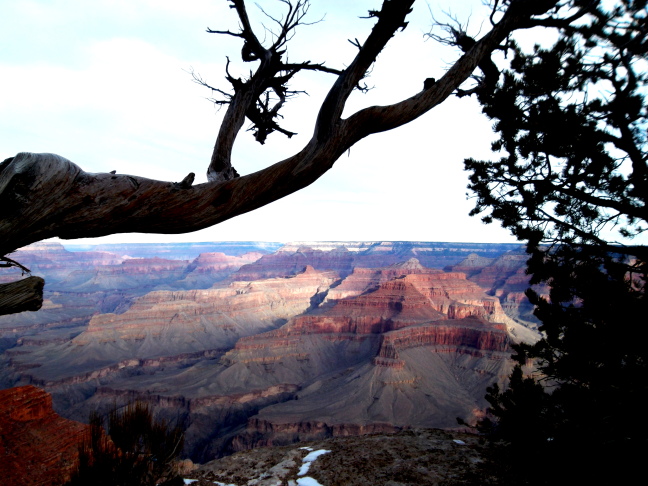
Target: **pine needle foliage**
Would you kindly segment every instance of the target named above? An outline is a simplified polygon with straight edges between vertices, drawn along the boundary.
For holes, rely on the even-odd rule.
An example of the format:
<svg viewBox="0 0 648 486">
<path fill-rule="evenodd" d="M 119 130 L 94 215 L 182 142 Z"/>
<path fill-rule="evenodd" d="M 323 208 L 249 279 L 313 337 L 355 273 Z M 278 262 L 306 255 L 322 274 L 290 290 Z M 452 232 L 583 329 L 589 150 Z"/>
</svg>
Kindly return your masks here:
<svg viewBox="0 0 648 486">
<path fill-rule="evenodd" d="M 549 287 L 549 295 L 541 296 L 532 290 L 526 292 L 541 323 L 542 338 L 535 344 L 517 344 L 515 358 L 518 362 L 505 390 L 493 385 L 489 390 L 490 416 L 479 425 L 496 442 L 503 446 L 500 458 L 511 484 L 614 484 L 638 471 L 642 451 L 648 450 L 648 426 L 642 418 L 641 396 L 648 396 L 648 303 L 645 292 L 648 269 L 648 247 L 635 241 L 648 229 L 648 159 L 646 130 L 648 126 L 648 11 L 645 0 L 586 1 L 568 0 L 562 8 L 570 8 L 578 20 L 569 24 L 547 22 L 542 26 L 555 37 L 552 43 L 526 50 L 512 40 L 509 44 L 509 65 L 492 91 L 478 93 L 485 114 L 492 119 L 498 137 L 491 149 L 501 157 L 492 161 L 465 160 L 476 202 L 472 215 L 481 214 L 485 222 L 498 221 L 527 245 L 531 284 L 542 283 Z M 534 366 L 534 376 L 523 376 L 523 366 Z"/>
</svg>

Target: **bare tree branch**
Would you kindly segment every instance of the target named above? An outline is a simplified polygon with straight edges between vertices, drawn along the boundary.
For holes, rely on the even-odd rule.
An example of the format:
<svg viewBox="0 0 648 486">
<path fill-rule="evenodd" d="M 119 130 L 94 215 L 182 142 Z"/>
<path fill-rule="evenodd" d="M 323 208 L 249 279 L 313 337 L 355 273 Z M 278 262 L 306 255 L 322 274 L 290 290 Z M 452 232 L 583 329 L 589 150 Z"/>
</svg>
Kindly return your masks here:
<svg viewBox="0 0 648 486">
<path fill-rule="evenodd" d="M 23 276 L 25 273 L 30 274 L 31 272 L 29 269 L 18 262 L 12 259 L 5 256 L 0 256 L 0 268 L 6 268 L 15 267 L 21 269 Z"/>
<path fill-rule="evenodd" d="M 0 315 L 4 315 L 29 311 L 37 311 L 42 307 L 44 280 L 40 277 L 32 276 L 18 281 L 5 284 L 0 284 Z"/>
<path fill-rule="evenodd" d="M 349 95 L 366 75 L 378 55 L 398 30 L 406 27 L 406 18 L 415 0 L 385 0 L 380 11 L 372 11 L 369 16 L 378 20 L 347 69 L 341 72 L 316 64 L 282 63 L 283 52 L 263 47 L 253 32 L 243 0 L 231 0 L 241 22 L 241 32 L 219 31 L 244 39 L 243 59 L 260 61 L 256 70 L 247 81 L 229 79 L 234 88 L 214 149 L 208 170 L 209 183 L 193 185 L 190 175 L 180 184 L 130 175 L 86 173 L 70 161 L 57 155 L 22 153 L 0 164 L 0 255 L 5 255 L 29 243 L 56 236 L 66 239 L 132 232 L 175 234 L 199 230 L 256 209 L 310 185 L 332 167 L 336 160 L 356 142 L 367 136 L 406 124 L 432 109 L 450 96 L 512 31 L 528 23 L 531 16 L 542 14 L 558 2 L 550 1 L 512 0 L 507 11 L 490 32 L 480 39 L 439 79 L 417 94 L 394 105 L 368 107 L 343 120 L 342 114 Z M 281 107 L 291 92 L 284 84 L 301 69 L 315 70 L 338 75 L 320 110 L 311 140 L 296 154 L 255 173 L 239 177 L 231 163 L 232 146 L 247 117 L 263 114 L 259 121 L 263 129 L 271 128 L 288 135 L 293 133 L 272 124 L 276 122 Z M 279 32 L 277 39 L 286 39 L 303 18 L 292 9 L 283 22 L 285 32 Z M 276 104 L 264 95 L 269 89 L 278 97 Z M 297 6 L 306 6 L 308 2 L 297 2 Z"/>
</svg>

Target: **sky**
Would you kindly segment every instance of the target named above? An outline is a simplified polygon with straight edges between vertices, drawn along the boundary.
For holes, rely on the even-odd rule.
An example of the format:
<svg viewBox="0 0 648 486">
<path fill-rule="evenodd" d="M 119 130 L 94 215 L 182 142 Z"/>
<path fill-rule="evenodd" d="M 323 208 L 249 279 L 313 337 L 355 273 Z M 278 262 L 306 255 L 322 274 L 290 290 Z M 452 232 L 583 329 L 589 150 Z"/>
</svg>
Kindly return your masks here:
<svg viewBox="0 0 648 486">
<path fill-rule="evenodd" d="M 197 73 L 211 85 L 228 90 L 224 66 L 229 55 L 233 75 L 244 76 L 253 66 L 240 61 L 240 38 L 205 33 L 206 28 L 237 31 L 238 19 L 226 0 L 0 0 L 0 161 L 19 152 L 50 152 L 66 157 L 88 172 L 116 172 L 180 182 L 190 171 L 196 173 L 196 182 L 203 182 L 223 112 L 210 101 L 210 91 L 192 81 L 191 70 Z M 483 225 L 479 217 L 467 216 L 475 202 L 466 197 L 467 174 L 463 170 L 463 158 L 490 158 L 491 125 L 474 100 L 452 98 L 414 122 L 386 133 L 373 135 L 356 144 L 318 181 L 301 191 L 258 210 L 201 231 L 183 235 L 122 234 L 70 243 L 197 241 L 243 241 L 390 240 L 480 242 L 515 242 L 514 238 L 497 224 Z M 481 0 L 417 1 L 404 31 L 398 33 L 379 57 L 366 83 L 372 88 L 366 95 L 355 91 L 347 105 L 345 116 L 367 106 L 392 103 L 419 92 L 426 77 L 440 78 L 460 53 L 425 38 L 433 20 L 448 13 L 470 23 L 473 35 L 488 24 Z M 290 61 L 323 62 L 340 70 L 350 63 L 357 50 L 347 39 L 365 39 L 375 21 L 359 18 L 380 7 L 382 0 L 312 0 L 307 20 L 315 23 L 301 26 L 287 48 Z M 240 133 L 234 149 L 233 164 L 240 174 L 252 173 L 299 151 L 312 135 L 318 108 L 335 78 L 322 72 L 298 75 L 290 86 L 309 93 L 287 102 L 282 127 L 299 133 L 291 139 L 275 132 L 262 147 L 249 132 Z M 253 1 L 247 5 L 259 38 L 271 24 Z M 285 10 L 278 0 L 258 0 L 263 9 L 279 18 Z"/>
</svg>

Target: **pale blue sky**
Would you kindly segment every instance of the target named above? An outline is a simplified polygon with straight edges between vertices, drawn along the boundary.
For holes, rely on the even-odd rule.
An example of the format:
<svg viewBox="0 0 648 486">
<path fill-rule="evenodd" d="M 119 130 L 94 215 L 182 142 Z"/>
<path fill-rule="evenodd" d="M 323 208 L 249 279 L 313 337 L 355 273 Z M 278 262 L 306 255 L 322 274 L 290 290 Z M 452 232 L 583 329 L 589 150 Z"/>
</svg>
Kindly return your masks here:
<svg viewBox="0 0 648 486">
<path fill-rule="evenodd" d="M 0 0 L 0 114 L 0 157 L 7 158 L 21 151 L 58 153 L 91 172 L 116 171 L 177 182 L 193 171 L 202 182 L 222 114 L 206 99 L 211 93 L 192 82 L 188 71 L 194 69 L 213 85 L 228 89 L 223 73 L 227 54 L 233 60 L 232 72 L 244 74 L 250 68 L 239 61 L 240 40 L 205 33 L 205 28 L 236 30 L 238 21 L 225 0 Z M 186 235 L 116 235 L 100 241 L 325 240 L 392 240 L 513 242 L 513 238 L 496 224 L 487 226 L 467 215 L 473 204 L 465 199 L 467 176 L 463 171 L 463 157 L 489 157 L 490 124 L 474 101 L 451 99 L 414 123 L 361 141 L 315 184 L 298 193 L 259 210 L 206 230 Z M 375 88 L 366 95 L 355 93 L 348 104 L 348 112 L 374 104 L 391 103 L 419 91 L 426 77 L 439 77 L 458 54 L 423 38 L 432 23 L 428 3 L 437 16 L 449 8 L 461 18 L 469 17 L 476 31 L 484 18 L 481 0 L 418 1 L 406 30 L 398 34 L 379 58 L 367 83 Z M 374 22 L 357 18 L 381 6 L 381 1 L 312 0 L 310 19 L 324 21 L 299 29 L 289 49 L 291 61 L 311 60 L 342 69 L 356 53 L 348 38 L 364 39 Z M 329 74 L 308 74 L 296 79 L 293 87 L 309 91 L 286 106 L 284 127 L 299 133 L 290 140 L 273 133 L 264 147 L 257 144 L 249 133 L 241 133 L 235 146 L 234 165 L 241 174 L 253 172 L 299 150 L 309 140 L 319 104 L 334 80 Z M 281 14 L 279 1 L 261 0 L 263 8 Z M 249 2 L 250 15 L 261 18 L 254 2 Z"/>
</svg>

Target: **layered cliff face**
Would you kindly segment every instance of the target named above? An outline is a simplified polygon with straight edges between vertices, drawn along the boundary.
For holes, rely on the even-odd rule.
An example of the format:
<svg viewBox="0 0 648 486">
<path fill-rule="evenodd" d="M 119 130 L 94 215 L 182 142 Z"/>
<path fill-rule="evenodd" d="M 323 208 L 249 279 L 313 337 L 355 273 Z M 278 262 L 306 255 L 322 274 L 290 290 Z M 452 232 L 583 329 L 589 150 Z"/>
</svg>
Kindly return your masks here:
<svg viewBox="0 0 648 486">
<path fill-rule="evenodd" d="M 481 272 L 485 267 L 487 267 L 493 263 L 495 259 L 482 256 L 475 253 L 472 253 L 455 265 L 446 268 L 447 271 L 461 272 L 465 274 L 467 278 L 469 278 Z"/>
<path fill-rule="evenodd" d="M 498 290 L 517 291 L 524 291 L 528 286 L 528 275 L 525 279 L 526 262 L 529 256 L 522 252 L 515 253 L 507 253 L 485 265 L 477 272 L 471 276 L 471 280 L 494 295 Z"/>
<path fill-rule="evenodd" d="M 165 289 L 198 289 L 211 287 L 214 283 L 224 280 L 238 270 L 241 266 L 255 261 L 261 257 L 261 253 L 248 253 L 241 256 L 231 256 L 220 253 L 201 254 L 192 261 L 162 259 L 157 257 L 127 259 L 119 265 L 108 265 L 84 268 L 76 271 L 70 275 L 64 285 L 59 285 L 60 289 L 69 292 L 91 292 L 111 290 L 127 291 L 132 290 L 142 290 Z"/>
<path fill-rule="evenodd" d="M 493 322 L 510 323 L 501 307 L 497 298 L 487 296 L 481 288 L 465 278 L 465 274 L 457 272 L 448 273 L 440 270 L 425 268 L 415 259 L 411 259 L 406 262 L 379 269 L 368 269 L 358 268 L 338 286 L 330 291 L 327 296 L 327 302 L 339 301 L 340 310 L 347 306 L 354 307 L 359 306 L 371 309 L 374 305 L 362 303 L 364 299 L 381 299 L 380 294 L 374 294 L 375 289 L 379 289 L 381 293 L 389 293 L 391 288 L 402 295 L 400 298 L 418 293 L 425 299 L 425 306 L 429 307 L 451 319 L 457 319 L 473 315 L 477 315 Z M 360 300 L 349 299 L 360 295 Z M 394 282 L 387 285 L 383 285 L 390 280 Z M 394 288 L 401 285 L 403 290 Z M 425 316 L 431 319 L 434 316 Z M 394 301 L 395 306 L 400 305 Z"/>
<path fill-rule="evenodd" d="M 343 249 L 350 252 L 354 255 L 354 267 L 376 268 L 385 266 L 415 258 L 428 268 L 443 268 L 448 265 L 454 265 L 473 253 L 479 253 L 482 257 L 495 258 L 520 246 L 516 244 L 453 243 L 441 242 L 378 241 L 372 242 L 348 242 L 305 242 L 289 243 L 283 246 L 277 253 L 289 253 L 297 251 L 301 248 L 308 248 L 325 252 Z"/>
<path fill-rule="evenodd" d="M 29 373 L 32 380 L 42 384 L 68 383 L 74 376 L 76 382 L 93 379 L 117 369 L 126 368 L 132 359 L 135 363 L 152 358 L 179 355 L 194 357 L 205 352 L 217 353 L 231 348 L 240 337 L 254 334 L 278 327 L 291 317 L 311 308 L 313 298 L 327 289 L 336 279 L 335 275 L 316 271 L 309 266 L 304 272 L 291 278 L 270 279 L 257 282 L 235 282 L 223 288 L 183 291 L 154 291 L 136 300 L 124 314 L 101 314 L 93 317 L 85 330 L 69 342 L 38 347 L 25 346 L 8 351 L 14 367 L 33 368 Z"/>
<path fill-rule="evenodd" d="M 58 340 L 79 333 L 87 324 L 92 315 L 103 312 L 109 312 L 121 307 L 126 307 L 132 298 L 147 291 L 134 284 L 128 284 L 127 279 L 114 277 L 115 269 L 131 268 L 130 274 L 138 270 L 144 277 L 139 280 L 145 280 L 145 274 L 155 271 L 144 266 L 130 265 L 127 257 L 107 252 L 69 252 L 59 243 L 44 242 L 28 246 L 13 253 L 10 256 L 30 269 L 32 273 L 45 279 L 44 299 L 43 306 L 39 312 L 28 312 L 16 315 L 0 316 L 0 336 L 18 339 L 29 335 L 38 336 L 41 342 L 49 339 Z M 10 269 L 0 269 L 0 280 L 14 280 L 20 276 L 20 271 L 14 267 Z M 101 272 L 113 279 L 112 284 L 96 278 Z"/>
<path fill-rule="evenodd" d="M 385 267 L 373 268 L 358 267 L 337 286 L 331 289 L 327 295 L 325 302 L 333 302 L 360 295 L 365 292 L 378 288 L 380 284 L 392 279 L 410 274 L 429 273 L 443 273 L 442 271 L 424 267 L 416 258 L 411 258 L 406 261 L 393 264 Z"/>
<path fill-rule="evenodd" d="M 69 480 L 78 460 L 78 446 L 89 426 L 63 418 L 53 412 L 51 396 L 44 391 L 33 386 L 23 386 L 0 391 L 0 476 L 2 484 L 9 485 L 51 486 L 62 484 Z"/>
<path fill-rule="evenodd" d="M 67 340 L 85 329 L 93 315 L 108 313 L 124 313 L 136 298 L 154 289 L 205 289 L 228 277 L 242 266 L 260 258 L 263 253 L 253 252 L 235 256 L 217 252 L 200 254 L 191 262 L 157 257 L 137 258 L 105 252 L 69 252 L 58 243 L 38 243 L 17 251 L 12 256 L 31 269 L 34 274 L 41 276 L 46 280 L 43 306 L 39 312 L 30 312 L 14 315 L 0 316 L 0 338 L 17 339 L 27 336 L 38 336 L 38 342 Z M 18 279 L 21 274 L 16 269 L 0 269 L 0 281 Z M 125 249 L 134 249 L 127 245 Z"/>
<path fill-rule="evenodd" d="M 68 280 L 62 289 L 69 292 L 95 292 L 115 289 L 126 290 L 144 288 L 152 289 L 157 285 L 173 282 L 182 278 L 185 274 L 190 262 L 178 260 L 167 260 L 156 257 L 141 259 L 127 259 L 119 265 L 100 266 L 77 270 Z"/>
<path fill-rule="evenodd" d="M 231 275 L 240 269 L 241 266 L 250 264 L 262 258 L 264 254 L 257 252 L 252 252 L 246 253 L 240 256 L 233 256 L 218 252 L 213 253 L 201 253 L 187 268 L 187 275 L 181 280 L 179 280 L 168 287 L 177 288 L 188 289 L 209 288 L 216 282 L 224 280 Z"/>
<path fill-rule="evenodd" d="M 99 252 L 95 251 L 79 253 L 67 251 L 60 243 L 50 242 L 40 242 L 18 250 L 8 256 L 31 270 L 32 274 L 42 276 L 46 279 L 48 286 L 54 289 L 58 284 L 66 281 L 76 271 L 83 268 L 93 268 L 108 265 L 119 265 L 125 260 L 123 256 L 107 252 Z M 14 268 L 0 269 L 0 282 L 12 281 L 21 276 L 21 270 Z"/>
<path fill-rule="evenodd" d="M 530 286 L 530 277 L 526 272 L 528 255 L 521 250 L 506 253 L 492 260 L 483 258 L 476 255 L 471 255 L 465 260 L 456 265 L 449 268 L 449 270 L 465 272 L 471 281 L 477 284 L 489 294 L 498 298 L 502 308 L 510 318 L 522 326 L 511 329 L 520 340 L 533 341 L 538 338 L 537 329 L 540 323 L 533 313 L 534 308 L 524 293 Z M 534 290 L 542 294 L 548 294 L 545 286 L 535 286 Z"/>
<path fill-rule="evenodd" d="M 221 253 L 231 256 L 241 256 L 247 253 L 272 253 L 284 245 L 280 243 L 270 242 L 242 241 L 229 242 L 225 241 L 211 242 L 177 242 L 155 243 L 113 243 L 96 245 L 90 244 L 82 245 L 72 241 L 65 245 L 75 252 L 103 251 L 126 256 L 130 258 L 148 258 L 155 256 L 167 259 L 192 261 L 201 254 L 212 253 Z"/>
<path fill-rule="evenodd" d="M 382 241 L 380 242 L 313 242 L 291 243 L 285 245 L 275 253 L 265 256 L 253 264 L 240 269 L 239 278 L 248 280 L 289 275 L 301 270 L 305 265 L 310 265 L 317 269 L 334 271 L 343 277 L 359 267 L 366 268 L 378 268 L 406 261 L 411 258 L 416 258 L 423 266 L 431 268 L 440 268 L 458 263 L 472 252 L 478 251 L 482 254 L 496 257 L 518 245 L 437 243 L 421 242 L 396 242 Z"/>
<path fill-rule="evenodd" d="M 176 392 L 188 396 L 194 390 L 213 396 L 236 396 L 251 390 L 266 390 L 273 386 L 296 387 L 284 399 L 264 406 L 246 422 L 245 429 L 234 433 L 229 441 L 229 450 L 337 435 L 354 434 L 369 430 L 394 430 L 406 426 L 451 427 L 456 425 L 455 416 L 470 418 L 474 412 L 484 407 L 485 387 L 508 374 L 509 338 L 505 325 L 486 320 L 493 315 L 494 302 L 461 274 L 449 275 L 433 271 L 428 273 L 400 275 L 359 296 L 344 299 L 291 319 L 279 329 L 242 338 L 205 374 L 185 372 L 185 381 Z M 468 317 L 452 318 L 440 310 L 462 309 Z M 458 290 L 462 287 L 469 290 L 464 295 Z"/>
<path fill-rule="evenodd" d="M 203 254 L 191 262 L 156 259 L 132 259 L 92 270 L 95 286 L 104 285 L 101 292 L 50 292 L 48 306 L 59 307 L 63 295 L 96 299 L 85 322 L 66 329 L 60 321 L 49 332 L 42 329 L 32 336 L 20 336 L 17 346 L 6 345 L 0 377 L 6 383 L 36 383 L 51 391 L 59 411 L 85 421 L 90 410 L 139 398 L 151 402 L 162 418 L 187 417 L 187 452 L 200 461 L 238 448 L 319 436 L 355 434 L 373 430 L 393 430 L 410 425 L 453 427 L 456 415 L 467 419 L 484 406 L 485 387 L 508 374 L 509 322 L 496 295 L 489 295 L 462 272 L 425 268 L 412 254 L 456 253 L 452 249 L 414 244 L 379 244 L 345 250 L 338 245 L 320 248 L 288 247 L 278 257 L 243 255 Z M 135 287 L 121 295 L 98 278 L 146 280 L 146 272 L 155 269 L 147 288 Z M 384 262 L 374 268 L 357 267 L 360 260 Z M 80 278 L 72 282 L 78 289 L 92 280 Z M 199 288 L 224 277 L 228 278 L 208 288 Z M 277 273 L 280 277 L 253 279 Z M 316 270 L 309 262 L 329 269 Z M 391 264 L 404 254 L 408 259 Z"/>
<path fill-rule="evenodd" d="M 300 272 L 308 265 L 319 270 L 333 271 L 340 276 L 346 276 L 353 270 L 354 257 L 346 248 L 334 249 L 330 251 L 314 250 L 308 247 L 300 247 L 292 251 L 285 250 L 269 255 L 265 255 L 255 262 L 244 266 L 237 272 L 236 278 L 243 280 L 257 280 L 274 277 L 291 275 Z"/>
</svg>

